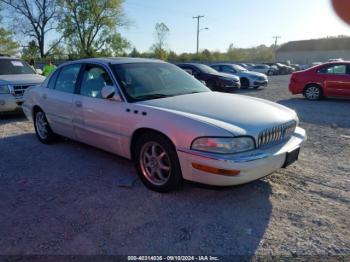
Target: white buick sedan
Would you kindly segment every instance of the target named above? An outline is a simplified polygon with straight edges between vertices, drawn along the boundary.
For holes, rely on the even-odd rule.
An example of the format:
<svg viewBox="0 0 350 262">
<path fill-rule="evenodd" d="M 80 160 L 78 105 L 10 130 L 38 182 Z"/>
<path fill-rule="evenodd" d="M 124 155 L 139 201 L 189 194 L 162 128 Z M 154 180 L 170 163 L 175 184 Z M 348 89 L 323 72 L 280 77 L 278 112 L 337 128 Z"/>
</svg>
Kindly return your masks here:
<svg viewBox="0 0 350 262">
<path fill-rule="evenodd" d="M 255 98 L 240 95 L 212 92 L 200 82 L 176 66 L 156 60 L 125 58 L 89 59 L 70 62 L 60 66 L 42 85 L 31 88 L 25 93 L 24 111 L 28 119 L 33 121 L 38 139 L 45 144 L 53 143 L 58 135 L 85 143 L 133 160 L 143 183 L 152 190 L 163 192 L 174 190 L 185 180 L 220 186 L 236 185 L 246 183 L 266 176 L 281 168 L 285 168 L 297 160 L 302 145 L 306 138 L 306 132 L 298 126 L 299 121 L 295 111 L 278 104 Z"/>
</svg>

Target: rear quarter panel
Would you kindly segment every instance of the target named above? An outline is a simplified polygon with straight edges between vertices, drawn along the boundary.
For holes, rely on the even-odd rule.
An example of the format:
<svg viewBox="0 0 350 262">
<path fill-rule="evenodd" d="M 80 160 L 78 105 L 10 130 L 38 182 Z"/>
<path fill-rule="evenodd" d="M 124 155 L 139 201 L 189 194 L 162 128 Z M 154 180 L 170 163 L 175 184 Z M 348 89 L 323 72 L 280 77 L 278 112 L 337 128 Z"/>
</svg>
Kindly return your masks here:
<svg viewBox="0 0 350 262">
<path fill-rule="evenodd" d="M 318 68 L 313 68 L 308 70 L 296 72 L 292 74 L 290 81 L 289 87 L 289 91 L 293 94 L 303 94 L 305 87 L 310 84 L 315 84 L 319 85 L 323 90 L 323 77 L 317 73 Z"/>
<path fill-rule="evenodd" d="M 26 116 L 29 121 L 33 121 L 33 110 L 34 106 L 41 106 L 40 103 L 40 95 L 42 91 L 42 87 L 40 86 L 36 86 L 26 90 L 26 92 L 24 94 L 24 102 L 22 106 L 24 112 Z"/>
</svg>

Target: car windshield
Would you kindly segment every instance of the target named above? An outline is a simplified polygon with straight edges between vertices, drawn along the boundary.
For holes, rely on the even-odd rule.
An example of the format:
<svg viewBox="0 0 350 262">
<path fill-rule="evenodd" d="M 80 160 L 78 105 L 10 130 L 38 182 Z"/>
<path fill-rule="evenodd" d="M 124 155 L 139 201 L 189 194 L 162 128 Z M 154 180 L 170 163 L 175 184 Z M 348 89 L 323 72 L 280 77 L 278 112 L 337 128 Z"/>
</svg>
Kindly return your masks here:
<svg viewBox="0 0 350 262">
<path fill-rule="evenodd" d="M 17 59 L 0 59 L 0 75 L 10 75 L 29 74 L 35 74 L 35 71 L 25 62 L 21 60 Z"/>
<path fill-rule="evenodd" d="M 195 67 L 199 69 L 201 72 L 209 74 L 216 74 L 219 72 L 214 69 L 206 65 L 202 64 L 196 64 Z"/>
<path fill-rule="evenodd" d="M 120 64 L 112 65 L 113 71 L 126 97 L 132 102 L 169 97 L 187 94 L 205 92 L 211 92 L 208 88 L 189 74 L 176 66 L 165 63 L 132 63 L 128 64 Z"/>
<path fill-rule="evenodd" d="M 233 65 L 233 67 L 236 71 L 240 72 L 245 71 L 247 71 L 247 69 L 239 65 Z"/>
</svg>

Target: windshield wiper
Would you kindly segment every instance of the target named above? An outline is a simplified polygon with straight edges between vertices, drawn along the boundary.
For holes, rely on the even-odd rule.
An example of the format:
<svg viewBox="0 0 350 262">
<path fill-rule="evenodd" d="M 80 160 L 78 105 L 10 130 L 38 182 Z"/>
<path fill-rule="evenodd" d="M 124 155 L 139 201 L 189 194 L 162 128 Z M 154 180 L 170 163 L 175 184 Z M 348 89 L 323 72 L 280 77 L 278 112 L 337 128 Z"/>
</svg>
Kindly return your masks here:
<svg viewBox="0 0 350 262">
<path fill-rule="evenodd" d="M 170 97 L 173 95 L 157 94 L 148 94 L 150 95 L 145 95 L 136 97 L 135 99 L 140 100 L 158 99 L 163 98 Z"/>
</svg>

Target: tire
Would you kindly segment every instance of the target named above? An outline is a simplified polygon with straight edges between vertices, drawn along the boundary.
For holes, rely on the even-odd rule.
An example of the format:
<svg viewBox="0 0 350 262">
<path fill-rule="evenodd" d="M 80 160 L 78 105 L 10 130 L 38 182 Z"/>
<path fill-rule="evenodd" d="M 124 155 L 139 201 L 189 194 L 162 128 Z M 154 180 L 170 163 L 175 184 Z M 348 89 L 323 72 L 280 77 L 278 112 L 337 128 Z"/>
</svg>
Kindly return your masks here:
<svg viewBox="0 0 350 262">
<path fill-rule="evenodd" d="M 34 124 L 36 135 L 40 142 L 44 144 L 50 144 L 54 143 L 57 139 L 57 137 L 53 132 L 47 120 L 45 113 L 41 110 L 39 108 L 34 114 Z"/>
<path fill-rule="evenodd" d="M 270 76 L 274 75 L 274 72 L 271 70 L 270 69 L 267 73 L 268 76 Z"/>
<path fill-rule="evenodd" d="M 140 179 L 146 187 L 154 191 L 163 193 L 173 191 L 180 187 L 183 181 L 179 160 L 175 149 L 172 143 L 166 137 L 154 132 L 149 132 L 137 139 L 134 150 L 134 160 Z"/>
<path fill-rule="evenodd" d="M 321 87 L 317 85 L 309 85 L 307 86 L 306 86 L 304 91 L 304 95 L 307 100 L 314 101 L 320 100 L 322 97 L 323 96 Z"/>
<path fill-rule="evenodd" d="M 250 87 L 250 83 L 248 79 L 246 78 L 241 78 L 240 82 L 241 80 L 241 87 L 242 89 L 246 89 Z"/>
</svg>

